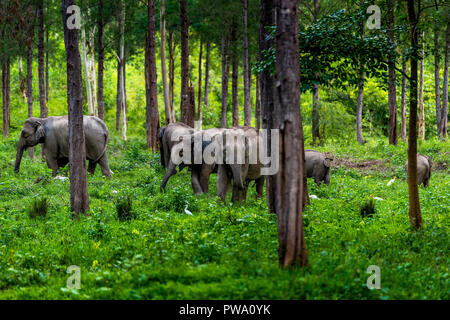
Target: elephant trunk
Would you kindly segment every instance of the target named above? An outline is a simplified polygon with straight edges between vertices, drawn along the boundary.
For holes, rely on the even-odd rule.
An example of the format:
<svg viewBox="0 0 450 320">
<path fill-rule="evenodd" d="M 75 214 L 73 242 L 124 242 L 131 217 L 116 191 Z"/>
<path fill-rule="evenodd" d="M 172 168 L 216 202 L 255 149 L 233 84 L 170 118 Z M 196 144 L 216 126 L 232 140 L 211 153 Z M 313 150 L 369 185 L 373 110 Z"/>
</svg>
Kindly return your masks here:
<svg viewBox="0 0 450 320">
<path fill-rule="evenodd" d="M 15 172 L 18 173 L 20 169 L 20 166 L 24 150 L 26 149 L 25 146 L 24 141 L 20 138 L 17 149 L 16 159 L 15 166 Z"/>
<path fill-rule="evenodd" d="M 231 168 L 235 185 L 240 189 L 244 189 L 243 179 L 242 174 L 242 165 L 232 165 Z"/>
</svg>

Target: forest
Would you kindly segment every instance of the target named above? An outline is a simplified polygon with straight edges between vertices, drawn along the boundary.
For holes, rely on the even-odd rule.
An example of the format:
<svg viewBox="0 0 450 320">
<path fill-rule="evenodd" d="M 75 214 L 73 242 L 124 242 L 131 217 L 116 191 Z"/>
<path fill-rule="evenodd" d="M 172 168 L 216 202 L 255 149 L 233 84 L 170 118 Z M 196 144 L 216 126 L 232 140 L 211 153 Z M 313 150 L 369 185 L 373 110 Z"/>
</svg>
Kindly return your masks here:
<svg viewBox="0 0 450 320">
<path fill-rule="evenodd" d="M 167 300 L 261 299 L 280 300 L 348 300 L 449 299 L 450 144 L 448 134 L 448 103 L 450 48 L 450 2 L 441 0 L 20 0 L 0 0 L 0 59 L 2 119 L 0 151 L 0 300 Z"/>
</svg>

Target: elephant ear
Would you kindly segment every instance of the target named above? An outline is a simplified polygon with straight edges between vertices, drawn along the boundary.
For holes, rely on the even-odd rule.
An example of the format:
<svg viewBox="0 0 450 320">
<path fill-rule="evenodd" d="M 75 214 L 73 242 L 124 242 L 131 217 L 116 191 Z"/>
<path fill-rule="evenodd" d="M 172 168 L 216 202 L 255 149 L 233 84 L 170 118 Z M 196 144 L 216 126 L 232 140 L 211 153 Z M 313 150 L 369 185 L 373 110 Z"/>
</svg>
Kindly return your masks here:
<svg viewBox="0 0 450 320">
<path fill-rule="evenodd" d="M 44 126 L 41 122 L 37 122 L 35 133 L 36 141 L 41 141 L 45 136 L 45 130 Z"/>
<path fill-rule="evenodd" d="M 324 166 L 328 168 L 330 168 L 331 165 L 330 160 L 331 160 L 333 159 L 325 158 L 323 162 Z"/>
</svg>

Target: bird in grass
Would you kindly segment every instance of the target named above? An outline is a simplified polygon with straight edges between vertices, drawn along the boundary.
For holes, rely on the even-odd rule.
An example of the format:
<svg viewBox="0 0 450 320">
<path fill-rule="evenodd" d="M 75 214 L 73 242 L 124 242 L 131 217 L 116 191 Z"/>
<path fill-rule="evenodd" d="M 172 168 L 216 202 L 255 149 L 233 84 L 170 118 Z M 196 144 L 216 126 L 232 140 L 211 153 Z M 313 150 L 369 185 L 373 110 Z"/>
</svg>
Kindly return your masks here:
<svg viewBox="0 0 450 320">
<path fill-rule="evenodd" d="M 192 212 L 188 210 L 188 202 L 186 202 L 186 207 L 185 205 L 184 212 L 188 215 L 192 215 Z"/>
<path fill-rule="evenodd" d="M 387 186 L 389 186 L 393 183 L 394 183 L 397 178 L 395 176 L 394 178 L 390 180 L 387 184 Z"/>
</svg>

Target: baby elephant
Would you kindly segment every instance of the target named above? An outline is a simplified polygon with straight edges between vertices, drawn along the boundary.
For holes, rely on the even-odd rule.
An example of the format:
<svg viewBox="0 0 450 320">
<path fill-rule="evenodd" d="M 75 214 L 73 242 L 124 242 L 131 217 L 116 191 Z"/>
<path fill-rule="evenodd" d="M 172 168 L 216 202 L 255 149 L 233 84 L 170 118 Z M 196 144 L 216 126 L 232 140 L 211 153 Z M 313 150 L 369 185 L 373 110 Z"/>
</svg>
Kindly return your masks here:
<svg viewBox="0 0 450 320">
<path fill-rule="evenodd" d="M 323 180 L 325 184 L 330 185 L 330 163 L 333 159 L 327 157 L 323 154 L 317 151 L 313 150 L 305 150 L 305 156 L 307 177 L 310 178 L 312 177 L 317 185 L 317 186 L 321 186 L 320 185 Z"/>
<path fill-rule="evenodd" d="M 429 180 L 431 176 L 431 170 L 432 164 L 431 160 L 428 156 L 420 155 L 422 154 L 417 154 L 417 184 L 419 185 L 423 183 L 424 187 L 427 187 L 429 183 Z M 408 160 L 405 165 L 405 169 L 407 173 L 408 171 Z"/>
</svg>

